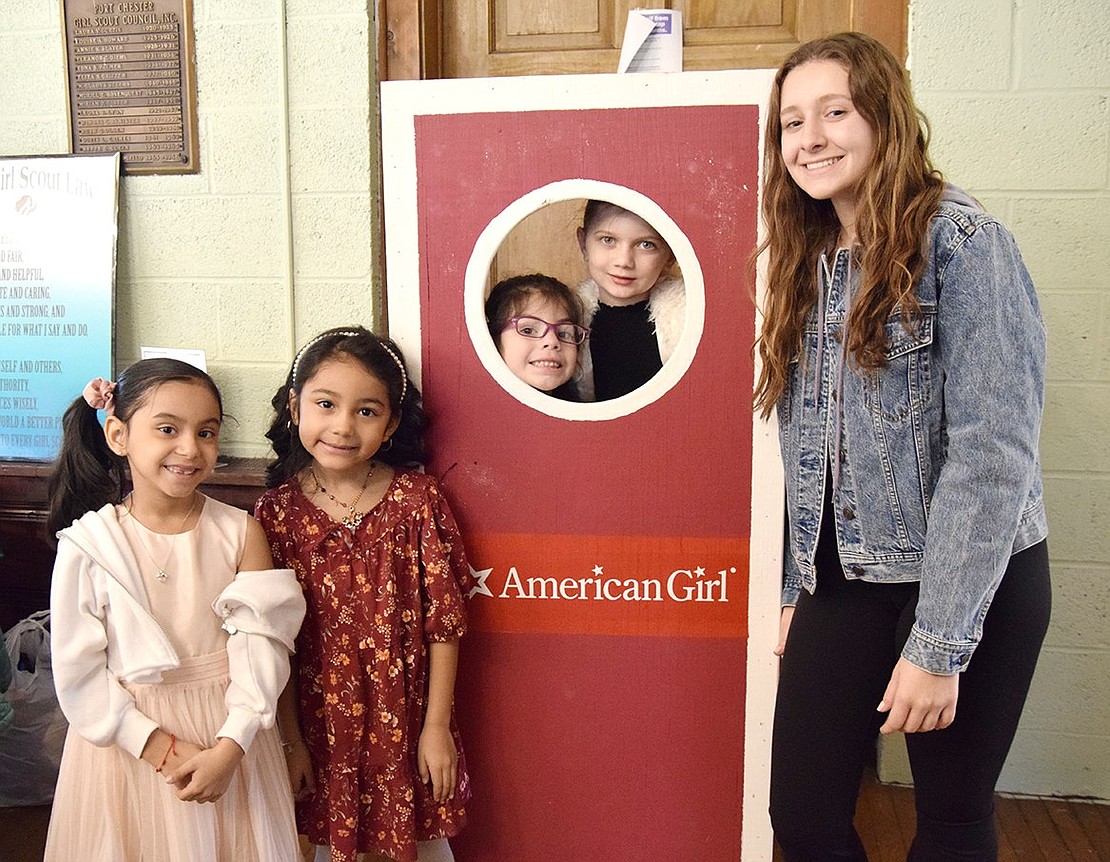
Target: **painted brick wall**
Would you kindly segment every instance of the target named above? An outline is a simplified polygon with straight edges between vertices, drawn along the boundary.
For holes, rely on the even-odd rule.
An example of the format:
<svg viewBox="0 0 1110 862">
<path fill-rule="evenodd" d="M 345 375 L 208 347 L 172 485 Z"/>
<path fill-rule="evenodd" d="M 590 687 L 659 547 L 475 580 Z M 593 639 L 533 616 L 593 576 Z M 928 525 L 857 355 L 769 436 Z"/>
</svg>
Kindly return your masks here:
<svg viewBox="0 0 1110 862">
<path fill-rule="evenodd" d="M 201 172 L 195 175 L 124 177 L 121 188 L 117 294 L 117 367 L 138 359 L 140 345 L 203 348 L 230 415 L 239 420 L 225 425 L 222 447 L 227 455 L 265 455 L 270 396 L 283 380 L 296 346 L 326 327 L 357 322 L 373 326 L 380 320 L 380 298 L 371 278 L 373 233 L 376 228 L 376 140 L 372 122 L 371 22 L 365 1 L 245 0 L 233 3 L 193 0 Z M 33 2 L 0 5 L 0 154 L 40 154 L 68 152 L 63 49 L 59 4 Z"/>
<path fill-rule="evenodd" d="M 1042 443 L 1054 587 L 1054 616 L 1027 707 L 999 788 L 1012 792 L 1110 797 L 1110 374 L 1110 6 L 1100 0 L 963 0 L 915 0 L 911 5 L 910 65 L 916 97 L 933 124 L 933 158 L 950 180 L 969 189 L 1013 229 L 1038 289 L 1049 334 L 1049 366 Z M 884 758 L 884 777 L 907 777 L 900 757 Z"/>
</svg>

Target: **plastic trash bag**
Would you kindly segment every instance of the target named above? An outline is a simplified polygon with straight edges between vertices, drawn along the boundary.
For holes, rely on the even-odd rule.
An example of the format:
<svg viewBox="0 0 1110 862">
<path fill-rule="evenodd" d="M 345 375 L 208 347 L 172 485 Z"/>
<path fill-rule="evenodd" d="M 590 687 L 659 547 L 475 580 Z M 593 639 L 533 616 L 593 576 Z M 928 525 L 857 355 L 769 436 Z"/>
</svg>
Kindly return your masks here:
<svg viewBox="0 0 1110 862">
<path fill-rule="evenodd" d="M 50 661 L 49 611 L 39 611 L 11 627 L 3 636 L 3 648 L 11 661 L 12 681 L 5 695 L 14 713 L 12 722 L 0 736 L 0 807 L 43 805 L 52 801 L 68 724 L 58 704 Z"/>
</svg>

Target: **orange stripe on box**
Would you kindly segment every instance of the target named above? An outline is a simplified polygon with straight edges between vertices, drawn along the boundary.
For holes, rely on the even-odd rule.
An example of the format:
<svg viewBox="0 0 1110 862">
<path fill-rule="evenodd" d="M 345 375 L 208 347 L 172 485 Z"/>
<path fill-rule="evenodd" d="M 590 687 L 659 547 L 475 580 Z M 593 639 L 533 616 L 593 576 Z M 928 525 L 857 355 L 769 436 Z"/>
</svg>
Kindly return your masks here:
<svg viewBox="0 0 1110 862">
<path fill-rule="evenodd" d="M 467 538 L 471 566 L 479 573 L 482 586 L 473 591 L 469 605 L 470 625 L 473 630 L 494 632 L 744 638 L 747 634 L 749 538 L 741 537 L 596 536 L 506 533 L 471 533 Z"/>
</svg>

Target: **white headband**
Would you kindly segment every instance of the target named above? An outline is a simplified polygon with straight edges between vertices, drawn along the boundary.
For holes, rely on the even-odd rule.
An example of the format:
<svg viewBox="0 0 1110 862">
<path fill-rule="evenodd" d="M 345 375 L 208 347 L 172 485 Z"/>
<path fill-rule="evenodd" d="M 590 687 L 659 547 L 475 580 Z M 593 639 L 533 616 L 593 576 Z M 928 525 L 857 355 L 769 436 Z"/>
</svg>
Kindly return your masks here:
<svg viewBox="0 0 1110 862">
<path fill-rule="evenodd" d="M 396 364 L 401 374 L 401 390 L 399 399 L 399 403 L 403 403 L 407 390 L 407 376 L 404 364 L 401 359 L 383 340 L 378 343 L 390 356 Z"/>
<path fill-rule="evenodd" d="M 293 362 L 291 380 L 292 386 L 296 386 L 300 361 L 305 353 L 313 346 L 322 340 L 334 336 L 355 337 L 364 333 L 358 331 L 346 330 L 337 331 L 333 330 L 318 335 L 305 344 L 297 354 Z M 398 355 L 384 341 L 378 341 L 379 345 L 395 362 L 400 372 L 401 378 L 401 390 L 398 403 L 403 403 L 407 390 L 407 375 L 404 364 Z"/>
</svg>

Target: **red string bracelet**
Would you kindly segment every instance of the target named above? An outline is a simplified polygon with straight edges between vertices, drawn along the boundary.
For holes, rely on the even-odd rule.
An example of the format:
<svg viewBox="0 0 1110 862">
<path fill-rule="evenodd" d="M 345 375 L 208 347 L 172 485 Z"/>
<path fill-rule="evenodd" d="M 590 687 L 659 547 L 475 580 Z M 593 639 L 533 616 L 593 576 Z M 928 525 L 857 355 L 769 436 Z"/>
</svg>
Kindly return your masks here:
<svg viewBox="0 0 1110 862">
<path fill-rule="evenodd" d="M 156 769 L 156 773 L 161 773 L 170 755 L 172 754 L 176 755 L 175 742 L 176 744 L 176 736 L 173 734 L 170 735 L 170 744 L 161 762 Z"/>
</svg>

